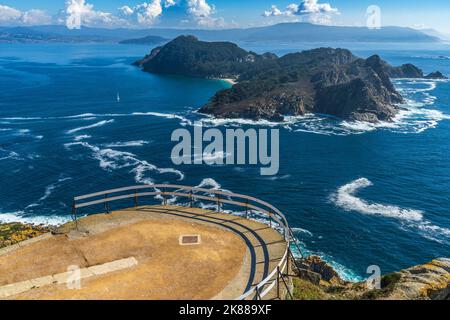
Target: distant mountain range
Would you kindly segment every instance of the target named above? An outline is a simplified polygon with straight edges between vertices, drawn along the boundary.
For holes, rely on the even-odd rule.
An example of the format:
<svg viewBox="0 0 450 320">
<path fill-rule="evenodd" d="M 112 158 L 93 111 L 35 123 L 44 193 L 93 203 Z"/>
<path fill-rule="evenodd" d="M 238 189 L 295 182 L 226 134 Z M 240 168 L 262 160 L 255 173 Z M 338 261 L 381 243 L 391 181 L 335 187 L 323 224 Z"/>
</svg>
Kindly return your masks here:
<svg viewBox="0 0 450 320">
<path fill-rule="evenodd" d="M 14 28 L 0 27 L 0 42 L 106 42 L 115 43 L 131 39 L 135 42 L 145 42 L 144 38 L 152 36 L 170 39 L 187 34 L 193 35 L 203 40 L 212 41 L 257 42 L 347 42 L 394 42 L 398 43 L 415 42 L 440 42 L 440 38 L 429 31 L 425 32 L 409 28 L 399 27 L 385 27 L 374 31 L 364 27 L 353 27 L 325 26 L 306 23 L 283 23 L 265 27 L 238 29 L 209 30 L 193 29 L 164 29 L 160 28 L 146 29 L 115 29 L 83 28 L 79 30 L 70 30 L 61 25 L 55 26 L 16 27 Z"/>
<path fill-rule="evenodd" d="M 131 39 L 125 40 L 118 42 L 121 44 L 129 44 L 148 45 L 156 45 L 168 42 L 170 39 L 165 38 L 157 36 L 149 36 L 145 37 L 136 39 Z"/>
</svg>

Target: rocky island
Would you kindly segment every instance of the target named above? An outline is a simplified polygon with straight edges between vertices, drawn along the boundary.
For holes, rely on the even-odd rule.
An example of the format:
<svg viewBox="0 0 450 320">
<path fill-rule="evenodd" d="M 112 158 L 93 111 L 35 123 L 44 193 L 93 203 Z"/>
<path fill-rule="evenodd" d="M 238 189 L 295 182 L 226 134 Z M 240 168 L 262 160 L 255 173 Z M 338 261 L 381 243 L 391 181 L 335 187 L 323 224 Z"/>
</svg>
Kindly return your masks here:
<svg viewBox="0 0 450 320">
<path fill-rule="evenodd" d="M 192 36 L 181 36 L 164 45 L 153 49 L 151 53 L 134 64 L 147 72 L 161 74 L 174 74 L 197 77 L 212 78 L 231 78 L 239 81 L 230 88 L 216 93 L 198 112 L 221 118 L 242 118 L 255 120 L 264 119 L 283 122 L 285 116 L 296 116 L 311 113 L 325 114 L 348 120 L 365 121 L 370 122 L 391 121 L 400 110 L 399 104 L 403 103 L 403 97 L 395 90 L 390 78 L 425 78 L 423 71 L 410 63 L 397 67 L 391 66 L 377 55 L 372 56 L 367 59 L 358 58 L 347 49 L 322 48 L 289 54 L 279 57 L 271 53 L 259 54 L 245 50 L 230 42 L 203 42 Z M 441 79 L 446 78 L 439 71 L 425 77 L 431 79 Z"/>
</svg>

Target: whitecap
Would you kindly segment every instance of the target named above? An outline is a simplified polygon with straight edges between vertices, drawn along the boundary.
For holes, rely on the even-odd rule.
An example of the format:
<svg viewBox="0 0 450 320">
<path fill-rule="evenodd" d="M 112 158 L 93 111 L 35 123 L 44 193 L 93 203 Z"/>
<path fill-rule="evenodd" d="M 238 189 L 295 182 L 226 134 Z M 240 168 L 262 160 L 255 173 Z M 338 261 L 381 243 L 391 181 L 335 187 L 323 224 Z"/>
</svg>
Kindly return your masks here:
<svg viewBox="0 0 450 320">
<path fill-rule="evenodd" d="M 23 160 L 17 152 L 11 151 L 1 148 L 0 149 L 0 161 L 3 160 L 11 159 L 16 160 Z"/>
<path fill-rule="evenodd" d="M 131 172 L 135 174 L 135 181 L 139 183 L 148 184 L 153 184 L 153 180 L 150 178 L 145 176 L 145 173 L 149 171 L 154 171 L 160 174 L 165 174 L 170 173 L 178 176 L 178 180 L 184 180 L 184 175 L 181 171 L 171 168 L 160 168 L 144 160 L 138 159 L 136 155 L 130 152 L 120 151 L 109 148 L 105 148 L 103 149 L 97 146 L 88 143 L 84 141 L 77 142 L 66 143 L 64 147 L 69 150 L 74 146 L 82 146 L 91 150 L 94 158 L 99 161 L 100 167 L 105 170 L 115 170 L 127 168 L 131 168 Z"/>
<path fill-rule="evenodd" d="M 28 209 L 39 206 L 42 202 L 49 198 L 53 192 L 61 183 L 71 179 L 73 178 L 67 177 L 60 177 L 57 181 L 47 186 L 45 190 L 44 195 L 40 198 L 39 198 L 37 202 L 29 205 L 24 209 Z"/>
<path fill-rule="evenodd" d="M 302 233 L 307 235 L 311 237 L 313 236 L 313 233 L 305 229 L 297 227 L 292 228 L 292 230 L 294 233 Z"/>
<path fill-rule="evenodd" d="M 36 225 L 57 226 L 64 224 L 72 220 L 70 216 L 65 217 L 61 216 L 43 216 L 27 215 L 22 211 L 11 213 L 0 213 L 0 223 L 23 223 Z"/>
<path fill-rule="evenodd" d="M 140 147 L 146 145 L 150 143 L 150 141 L 140 140 L 135 140 L 137 141 L 119 142 L 115 142 L 103 145 L 106 147 L 111 148 L 118 147 L 116 148 L 125 147 Z"/>
<path fill-rule="evenodd" d="M 99 127 L 103 126 L 107 124 L 113 123 L 115 121 L 112 119 L 110 120 L 103 120 L 99 122 L 86 126 L 81 127 L 73 129 L 67 131 L 68 134 L 72 134 L 77 132 L 85 130 Z"/>
<path fill-rule="evenodd" d="M 365 178 L 360 178 L 343 186 L 338 188 L 337 192 L 331 195 L 331 199 L 335 205 L 346 211 L 358 212 L 362 214 L 396 219 L 401 222 L 400 227 L 406 226 L 419 232 L 423 237 L 441 243 L 447 243 L 450 238 L 450 229 L 435 225 L 424 218 L 424 212 L 420 210 L 409 209 L 391 205 L 376 203 L 371 203 L 357 196 L 358 191 L 373 185 L 371 181 Z"/>
<path fill-rule="evenodd" d="M 372 182 L 365 178 L 361 178 L 354 181 L 339 188 L 335 194 L 332 197 L 333 202 L 339 207 L 347 211 L 354 211 L 365 214 L 394 218 L 403 220 L 420 221 L 423 219 L 423 212 L 418 210 L 407 209 L 392 205 L 388 205 L 377 203 L 370 203 L 356 196 L 356 195 L 360 190 L 373 185 Z"/>
<path fill-rule="evenodd" d="M 92 137 L 89 135 L 78 135 L 80 136 L 76 136 L 74 139 L 74 141 L 81 141 L 86 139 L 90 139 Z"/>
</svg>

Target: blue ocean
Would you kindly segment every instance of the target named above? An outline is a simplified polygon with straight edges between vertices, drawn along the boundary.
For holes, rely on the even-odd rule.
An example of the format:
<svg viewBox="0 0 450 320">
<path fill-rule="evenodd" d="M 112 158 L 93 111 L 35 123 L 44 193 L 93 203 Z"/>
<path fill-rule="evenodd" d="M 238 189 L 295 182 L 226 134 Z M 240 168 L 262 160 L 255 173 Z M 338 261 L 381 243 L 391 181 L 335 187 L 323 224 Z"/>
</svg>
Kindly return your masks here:
<svg viewBox="0 0 450 320">
<path fill-rule="evenodd" d="M 445 80 L 395 80 L 394 84 L 406 99 L 404 109 L 392 123 L 370 124 L 344 121 L 324 116 L 292 117 L 285 123 L 216 120 L 195 113 L 216 91 L 231 86 L 226 81 L 188 78 L 147 74 L 132 66 L 132 62 L 147 54 L 152 49 L 146 46 L 78 44 L 0 44 L 0 221 L 59 224 L 71 220 L 71 204 L 73 196 L 119 187 L 144 183 L 171 183 L 224 189 L 257 197 L 273 204 L 285 213 L 305 254 L 316 254 L 333 264 L 345 279 L 358 280 L 367 277 L 367 266 L 377 265 L 386 273 L 426 262 L 437 257 L 449 257 L 450 249 L 450 82 Z M 178 128 L 190 128 L 196 120 L 205 127 L 228 128 L 280 128 L 280 173 L 275 176 L 261 176 L 258 166 L 224 166 L 192 165 L 175 166 L 171 159 L 171 133 Z M 414 63 L 427 73 L 438 70 L 450 76 L 450 44 L 431 47 L 364 45 L 344 45 L 363 58 L 376 53 L 392 64 Z M 268 51 L 282 54 L 309 48 L 305 46 L 241 44 L 244 48 L 262 53 Z"/>
</svg>

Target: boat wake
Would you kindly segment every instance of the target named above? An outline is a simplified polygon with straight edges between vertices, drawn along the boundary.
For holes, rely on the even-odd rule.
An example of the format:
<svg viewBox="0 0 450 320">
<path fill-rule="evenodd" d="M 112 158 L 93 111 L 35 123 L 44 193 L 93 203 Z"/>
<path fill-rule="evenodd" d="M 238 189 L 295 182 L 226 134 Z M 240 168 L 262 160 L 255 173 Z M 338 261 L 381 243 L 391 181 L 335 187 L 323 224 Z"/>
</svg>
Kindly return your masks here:
<svg viewBox="0 0 450 320">
<path fill-rule="evenodd" d="M 362 214 L 390 218 L 399 220 L 401 222 L 400 226 L 418 230 L 420 234 L 426 238 L 441 243 L 447 243 L 450 239 L 450 229 L 445 228 L 434 225 L 429 221 L 425 219 L 423 211 L 403 208 L 397 206 L 378 203 L 372 203 L 358 197 L 357 193 L 362 189 L 372 186 L 372 182 L 365 178 L 361 178 L 347 184 L 339 188 L 331 197 L 332 202 L 338 207 L 346 211 L 358 212 Z"/>
</svg>

